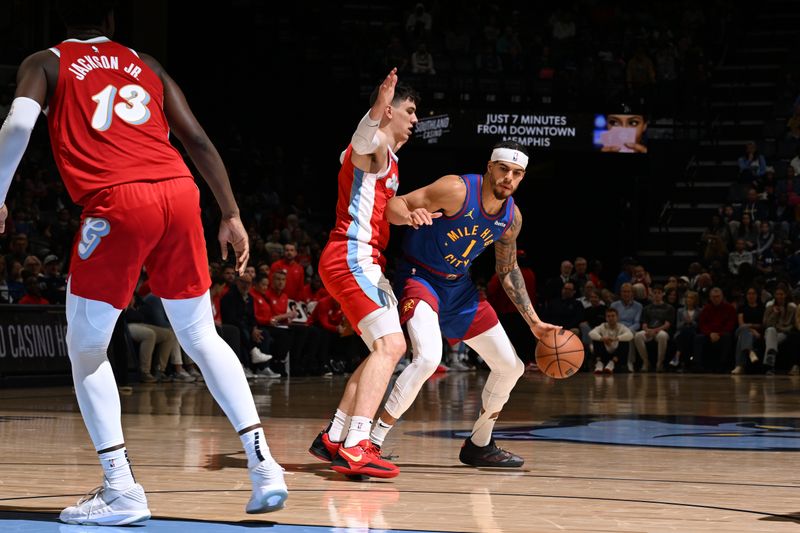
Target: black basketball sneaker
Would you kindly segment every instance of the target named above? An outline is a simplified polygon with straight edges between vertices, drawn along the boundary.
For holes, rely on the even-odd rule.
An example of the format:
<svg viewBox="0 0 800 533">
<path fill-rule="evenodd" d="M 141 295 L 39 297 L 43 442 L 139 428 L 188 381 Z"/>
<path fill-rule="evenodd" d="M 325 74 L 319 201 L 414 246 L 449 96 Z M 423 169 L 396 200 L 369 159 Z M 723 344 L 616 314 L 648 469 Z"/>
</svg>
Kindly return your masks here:
<svg viewBox="0 0 800 533">
<path fill-rule="evenodd" d="M 483 447 L 476 446 L 468 436 L 462 447 L 459 456 L 459 460 L 466 465 L 484 467 L 521 467 L 524 463 L 524 459 L 512 453 L 497 447 L 493 438 L 489 444 Z"/>
</svg>

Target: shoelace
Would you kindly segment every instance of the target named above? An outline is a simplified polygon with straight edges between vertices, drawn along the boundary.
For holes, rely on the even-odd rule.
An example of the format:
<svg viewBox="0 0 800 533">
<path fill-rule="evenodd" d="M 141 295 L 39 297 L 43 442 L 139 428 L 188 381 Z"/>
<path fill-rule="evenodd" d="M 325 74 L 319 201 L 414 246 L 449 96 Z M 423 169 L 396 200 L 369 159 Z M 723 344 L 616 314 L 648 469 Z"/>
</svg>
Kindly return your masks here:
<svg viewBox="0 0 800 533">
<path fill-rule="evenodd" d="M 87 512 L 87 518 L 91 517 L 94 507 L 94 503 L 97 498 L 99 498 L 104 489 L 103 485 L 96 487 L 89 492 L 80 499 L 77 504 L 77 507 L 81 507 L 85 503 L 91 501 L 91 505 Z"/>
</svg>

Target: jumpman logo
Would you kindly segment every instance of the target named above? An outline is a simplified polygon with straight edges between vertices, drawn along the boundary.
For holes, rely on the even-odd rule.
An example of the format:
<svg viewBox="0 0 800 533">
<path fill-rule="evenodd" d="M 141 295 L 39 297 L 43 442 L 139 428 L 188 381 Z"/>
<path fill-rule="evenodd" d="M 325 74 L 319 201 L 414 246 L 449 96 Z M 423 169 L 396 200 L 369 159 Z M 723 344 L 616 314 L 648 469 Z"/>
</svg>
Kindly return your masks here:
<svg viewBox="0 0 800 533">
<path fill-rule="evenodd" d="M 84 260 L 88 259 L 100 243 L 101 238 L 107 235 L 110 231 L 110 223 L 106 220 L 101 218 L 87 217 L 84 222 L 81 232 L 81 240 L 78 246 L 78 254 L 80 258 Z"/>
<path fill-rule="evenodd" d="M 473 216 L 474 210 L 474 208 L 472 209 L 464 215 L 464 216 L 469 218 L 473 220 L 474 220 Z"/>
</svg>

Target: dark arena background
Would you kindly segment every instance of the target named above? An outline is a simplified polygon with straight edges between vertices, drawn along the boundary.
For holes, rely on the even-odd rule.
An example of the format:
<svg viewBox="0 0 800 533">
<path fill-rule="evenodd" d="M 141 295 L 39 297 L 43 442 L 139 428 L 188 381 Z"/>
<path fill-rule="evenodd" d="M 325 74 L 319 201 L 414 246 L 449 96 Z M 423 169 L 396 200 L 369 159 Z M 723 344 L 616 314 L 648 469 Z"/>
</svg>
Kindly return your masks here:
<svg viewBox="0 0 800 533">
<path fill-rule="evenodd" d="M 800 408 L 800 114 L 800 3 L 788 0 L 635 2 L 625 0 L 487 1 L 215 2 L 118 0 L 114 40 L 156 58 L 176 82 L 225 163 L 249 239 L 255 282 L 266 277 L 270 293 L 251 289 L 252 300 L 281 293 L 272 287 L 275 272 L 289 269 L 286 289 L 299 316 L 288 323 L 257 323 L 274 342 L 249 350 L 239 336 L 248 319 L 222 311 L 222 295 L 239 283 L 216 243 L 221 211 L 181 144 L 172 139 L 197 179 L 220 335 L 238 352 L 275 458 L 284 467 L 290 495 L 284 510 L 263 516 L 243 513 L 250 490 L 245 454 L 196 367 L 179 349 L 146 348 L 132 324 L 170 328 L 143 273 L 107 350 L 121 396 L 126 443 L 138 482 L 146 488 L 153 519 L 135 527 L 149 531 L 443 531 L 449 532 L 616 531 L 792 531 L 800 521 L 795 471 Z M 547 377 L 536 365 L 534 336 L 496 279 L 494 251 L 481 254 L 469 271 L 481 297 L 494 307 L 525 368 L 494 428 L 497 444 L 525 458 L 522 468 L 473 468 L 459 463 L 459 448 L 478 418 L 490 369 L 483 357 L 464 343 L 443 346 L 442 361 L 382 448 L 402 470 L 396 479 L 349 480 L 307 454 L 308 446 L 329 421 L 348 379 L 369 352 L 329 297 L 331 321 L 312 313 L 327 294 L 318 277 L 318 262 L 336 218 L 338 160 L 369 105 L 369 95 L 392 68 L 421 95 L 414 135 L 399 153 L 400 196 L 450 174 L 484 174 L 495 143 L 511 139 L 527 147 L 531 160 L 514 199 L 525 219 L 516 245 L 529 296 L 542 320 L 575 332 L 586 350 L 582 370 L 566 380 Z M 0 531 L 100 531 L 101 527 L 60 524 L 58 514 L 101 480 L 96 455 L 77 406 L 66 343 L 66 282 L 82 212 L 65 191 L 52 155 L 45 116 L 41 114 L 5 201 L 10 215 L 0 241 Z M 28 56 L 67 38 L 54 1 L 8 0 L 0 8 L 0 122 L 9 113 L 19 64 Z M 394 277 L 406 227 L 392 226 L 385 275 Z M 611 308 L 632 337 L 605 338 Z M 415 358 L 409 346 L 389 385 Z"/>
</svg>

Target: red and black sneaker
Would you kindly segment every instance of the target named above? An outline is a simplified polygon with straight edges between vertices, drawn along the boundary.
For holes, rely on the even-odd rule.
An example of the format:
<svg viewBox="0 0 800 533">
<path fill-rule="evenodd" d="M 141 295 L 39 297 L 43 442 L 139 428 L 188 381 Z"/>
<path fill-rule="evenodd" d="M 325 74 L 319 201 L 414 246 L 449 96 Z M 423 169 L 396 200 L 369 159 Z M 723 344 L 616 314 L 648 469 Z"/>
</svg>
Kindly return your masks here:
<svg viewBox="0 0 800 533">
<path fill-rule="evenodd" d="M 475 445 L 468 436 L 462 447 L 459 456 L 459 460 L 466 465 L 484 467 L 521 467 L 524 463 L 524 459 L 512 453 L 502 449 L 496 446 L 493 438 L 487 446 L 480 447 Z"/>
<path fill-rule="evenodd" d="M 331 442 L 326 431 L 321 431 L 315 439 L 308 450 L 311 455 L 320 460 L 326 462 L 331 462 L 336 455 L 342 443 Z"/>
<path fill-rule="evenodd" d="M 399 474 L 399 469 L 396 465 L 380 457 L 380 449 L 367 439 L 360 441 L 357 445 L 347 448 L 341 446 L 333 459 L 331 467 L 334 471 L 347 475 L 363 475 L 381 478 L 393 478 Z"/>
</svg>

